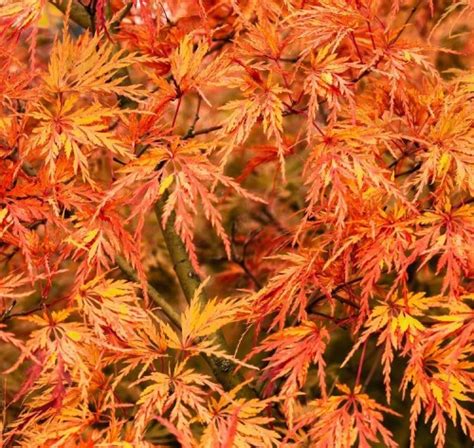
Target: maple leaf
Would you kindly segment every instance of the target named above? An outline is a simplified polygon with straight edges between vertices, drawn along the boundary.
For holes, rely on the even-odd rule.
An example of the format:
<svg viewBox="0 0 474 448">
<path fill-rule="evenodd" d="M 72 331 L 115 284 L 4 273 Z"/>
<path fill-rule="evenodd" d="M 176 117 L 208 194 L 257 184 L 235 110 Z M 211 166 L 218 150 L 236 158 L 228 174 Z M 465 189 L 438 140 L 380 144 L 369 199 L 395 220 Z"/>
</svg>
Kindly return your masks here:
<svg viewBox="0 0 474 448">
<path fill-rule="evenodd" d="M 474 160 L 472 153 L 474 138 L 472 127 L 474 120 L 472 108 L 467 105 L 463 94 L 458 97 L 447 97 L 443 105 L 439 110 L 436 119 L 423 139 L 423 145 L 427 148 L 416 157 L 421 165 L 412 182 L 418 189 L 419 196 L 423 188 L 430 184 L 435 183 L 439 189 L 450 191 L 456 188 L 464 189 L 470 192 L 474 191 L 474 185 L 472 181 L 474 172 Z"/>
<path fill-rule="evenodd" d="M 238 78 L 227 82 L 228 86 L 239 88 L 242 92 L 245 98 L 230 101 L 219 108 L 230 113 L 222 123 L 221 135 L 224 140 L 224 150 L 223 161 L 225 162 L 234 147 L 243 143 L 249 136 L 257 121 L 261 118 L 264 133 L 268 139 L 274 138 L 279 149 L 278 153 L 282 171 L 284 166 L 284 150 L 282 146 L 283 120 L 284 103 L 281 98 L 281 94 L 288 91 L 277 83 L 271 73 L 264 79 L 258 70 L 244 66 L 245 72 Z"/>
<path fill-rule="evenodd" d="M 13 42 L 9 41 L 0 33 L 0 98 L 2 102 L 22 98 L 29 98 L 34 97 L 37 93 L 36 89 L 30 84 L 32 77 L 31 72 L 17 71 L 12 73 L 8 68 L 16 61 Z M 3 133 L 9 125 L 17 125 L 19 120 L 7 115 L 3 112 L 0 116 L 0 128 Z"/>
<path fill-rule="evenodd" d="M 365 23 L 365 19 L 361 13 L 357 9 L 357 5 L 353 5 L 341 0 L 324 0 L 315 5 L 308 5 L 307 7 L 294 11 L 288 20 L 291 27 L 293 39 L 299 41 L 303 46 L 303 54 L 306 54 L 315 49 L 330 45 L 331 49 L 337 49 L 342 42 L 349 34 L 354 32 Z"/>
<path fill-rule="evenodd" d="M 288 416 L 288 425 L 292 426 L 294 418 L 294 401 L 296 396 L 305 384 L 309 367 L 313 363 L 317 365 L 318 377 L 322 395 L 326 398 L 325 368 L 326 364 L 323 357 L 329 338 L 329 332 L 324 328 L 319 328 L 314 322 L 306 321 L 297 327 L 288 327 L 267 337 L 253 350 L 249 356 L 262 352 L 275 352 L 263 360 L 268 363 L 262 370 L 261 381 L 267 382 L 264 392 L 268 395 L 275 386 L 274 381 L 280 378 L 285 379 L 280 389 L 281 396 L 285 398 L 285 410 Z"/>
<path fill-rule="evenodd" d="M 236 41 L 238 48 L 239 54 L 247 58 L 254 59 L 259 58 L 273 60 L 275 69 L 279 67 L 278 60 L 288 44 L 289 39 L 283 37 L 279 32 L 278 26 L 276 22 L 269 20 L 266 16 L 261 16 L 261 19 L 256 24 L 250 23 L 246 34 L 240 39 Z"/>
<path fill-rule="evenodd" d="M 0 24 L 5 33 L 10 28 L 20 31 L 28 27 L 32 23 L 36 21 L 39 17 L 46 0 L 13 0 L 6 3 L 2 2 L 0 5 Z"/>
<path fill-rule="evenodd" d="M 36 234 L 35 229 L 38 225 L 43 223 L 49 218 L 51 218 L 47 204 L 41 199 L 41 188 L 34 182 L 28 181 L 24 183 L 18 180 L 14 173 L 9 170 L 5 170 L 3 179 L 5 183 L 1 186 L 0 191 L 3 197 L 4 205 L 0 211 L 0 239 L 11 247 L 16 251 L 18 249 L 24 258 L 29 276 L 31 281 L 37 276 L 41 276 L 41 268 L 44 263 L 45 270 L 51 274 L 49 267 L 48 262 L 40 263 L 36 255 L 38 247 L 37 247 L 39 239 Z M 43 250 L 48 246 L 44 245 Z"/>
<path fill-rule="evenodd" d="M 279 163 L 279 153 L 281 149 L 277 146 L 273 145 L 256 145 L 252 147 L 252 153 L 255 153 L 255 156 L 250 159 L 245 166 L 240 175 L 235 179 L 239 182 L 242 182 L 260 166 L 270 162 L 274 162 Z M 295 149 L 295 145 L 288 142 L 284 142 L 284 153 L 285 157 L 293 153 Z"/>
<path fill-rule="evenodd" d="M 18 288 L 24 289 L 23 287 L 27 285 L 30 281 L 21 273 L 11 273 L 11 274 L 4 276 L 0 280 L 0 295 L 3 299 L 7 298 L 16 300 L 15 299 L 29 296 L 32 292 L 31 290 L 21 291 L 17 291 Z M 5 213 L 1 213 L 7 210 L 5 209 L 0 212 L 0 223 L 1 221 L 1 216 Z"/>
<path fill-rule="evenodd" d="M 342 368 L 360 347 L 373 335 L 378 335 L 376 344 L 385 346 L 382 357 L 384 380 L 387 401 L 390 403 L 391 393 L 391 384 L 390 377 L 392 364 L 394 360 L 394 350 L 400 350 L 405 353 L 417 344 L 424 333 L 425 327 L 419 318 L 424 315 L 430 306 L 434 306 L 436 301 L 422 293 L 410 293 L 405 297 L 392 297 L 386 301 L 381 301 L 371 311 L 365 325 L 365 329 L 354 346 L 341 365 Z"/>
<path fill-rule="evenodd" d="M 241 361 L 230 355 L 221 347 L 216 339 L 216 332 L 226 325 L 237 322 L 243 319 L 241 311 L 244 299 L 229 298 L 220 300 L 214 299 L 207 300 L 203 305 L 202 300 L 202 295 L 206 282 L 203 282 L 194 294 L 186 310 L 182 313 L 181 320 L 181 334 L 179 335 L 168 325 L 163 325 L 163 330 L 167 338 L 168 347 L 182 351 L 186 354 L 193 356 L 199 353 L 203 353 L 226 359 L 241 365 L 252 368 L 253 367 Z"/>
<path fill-rule="evenodd" d="M 474 313 L 469 305 L 469 301 L 473 301 L 472 294 L 467 294 L 454 301 L 443 302 L 441 306 L 447 309 L 448 312 L 441 315 L 434 315 L 430 317 L 436 321 L 436 324 L 430 327 L 429 331 L 426 337 L 435 341 L 444 341 L 453 349 L 448 352 L 453 363 L 458 359 L 457 352 L 462 352 L 464 348 L 471 341 L 474 330 Z"/>
<path fill-rule="evenodd" d="M 431 432 L 435 432 L 435 442 L 437 448 L 445 447 L 445 436 L 448 418 L 455 424 L 459 417 L 461 427 L 464 433 L 471 438 L 474 436 L 473 414 L 463 406 L 463 402 L 471 401 L 468 394 L 472 393 L 473 375 L 473 363 L 468 359 L 472 353 L 472 345 L 470 344 L 461 348 L 450 345 L 442 348 L 442 341 L 432 339 L 413 349 L 402 379 L 401 387 L 404 397 L 409 385 L 411 385 L 410 396 L 412 401 L 410 415 L 410 447 L 415 448 L 415 436 L 418 418 L 423 409 L 425 413 L 425 422 L 432 418 Z M 456 363 L 452 363 L 453 351 L 456 355 Z"/>
<path fill-rule="evenodd" d="M 115 265 L 115 255 L 123 254 L 128 262 L 137 270 L 142 287 L 146 284 L 139 250 L 132 235 L 125 229 L 122 217 L 115 209 L 114 204 L 107 204 L 103 207 L 97 208 L 92 202 L 77 210 L 72 219 L 76 229 L 64 239 L 65 247 L 63 258 L 71 256 L 76 261 L 81 260 L 76 281 L 85 280 L 90 273 L 101 275 Z"/>
<path fill-rule="evenodd" d="M 380 147 L 387 147 L 395 136 L 385 130 L 340 123 L 328 128 L 318 140 L 305 164 L 305 182 L 308 187 L 307 200 L 307 217 L 317 217 L 317 212 L 320 208 L 333 210 L 335 215 L 335 225 L 344 226 L 345 219 L 349 212 L 349 204 L 354 196 L 361 195 L 369 188 L 382 189 L 389 194 L 403 202 L 407 202 L 390 177 L 390 173 L 377 163 L 376 155 Z"/>
<path fill-rule="evenodd" d="M 122 86 L 125 76 L 120 71 L 137 62 L 146 60 L 133 54 L 127 54 L 124 49 L 117 50 L 109 41 L 103 41 L 103 37 L 99 34 L 92 36 L 88 33 L 83 33 L 75 42 L 67 33 L 61 41 L 56 41 L 51 52 L 48 73 L 43 77 L 47 92 L 51 95 L 67 93 L 86 94 L 113 94 L 126 96 L 138 102 L 144 93 L 140 87 L 133 85 Z"/>
<path fill-rule="evenodd" d="M 273 400 L 266 400 L 235 398 L 242 385 L 223 395 L 218 401 L 212 399 L 209 405 L 210 414 L 212 417 L 210 421 L 207 425 L 201 438 L 199 446 L 203 448 L 234 446 L 243 448 L 260 447 L 270 448 L 274 446 L 278 446 L 281 438 L 280 434 L 274 430 L 265 427 L 274 420 L 270 417 L 265 417 L 261 415 L 272 402 Z"/>
<path fill-rule="evenodd" d="M 83 400 L 87 399 L 94 374 L 94 368 L 97 362 L 97 353 L 93 350 L 91 335 L 86 326 L 75 322 L 64 322 L 72 315 L 72 310 L 62 310 L 58 312 L 43 313 L 43 316 L 34 314 L 20 317 L 42 328 L 31 331 L 31 336 L 26 345 L 27 350 L 32 353 L 34 364 L 29 375 L 14 398 L 14 402 L 26 394 L 29 399 L 28 405 L 24 411 L 24 417 L 18 421 L 19 425 L 24 418 L 28 422 L 36 419 L 47 418 L 48 414 L 54 413 L 64 404 L 70 390 L 75 389 Z M 34 393 L 41 390 L 40 395 Z"/>
<path fill-rule="evenodd" d="M 317 252 L 306 251 L 298 254 L 289 254 L 280 256 L 279 260 L 286 261 L 286 265 L 282 270 L 272 277 L 265 287 L 253 295 L 249 300 L 251 308 L 249 310 L 250 315 L 249 320 L 256 320 L 257 322 L 272 313 L 278 313 L 272 322 L 272 327 L 278 325 L 279 329 L 283 329 L 287 316 L 297 312 L 298 320 L 307 320 L 306 309 L 310 288 L 315 284 L 320 284 L 318 277 L 313 273 L 317 270 L 313 267 L 321 262 Z"/>
<path fill-rule="evenodd" d="M 210 393 L 215 392 L 222 393 L 222 389 L 217 385 L 206 375 L 198 373 L 186 367 L 186 363 L 180 363 L 168 374 L 159 372 L 153 373 L 141 379 L 140 383 L 147 381 L 152 382 L 142 392 L 137 403 L 140 407 L 135 420 L 138 432 L 142 433 L 146 424 L 153 416 L 156 411 L 160 415 L 169 414 L 170 421 L 175 424 L 178 430 L 190 437 L 192 436 L 189 426 L 192 421 L 196 419 L 203 422 L 208 422 L 212 417 L 206 406 L 206 400 Z"/>
<path fill-rule="evenodd" d="M 247 26 L 252 22 L 252 18 L 257 17 L 260 19 L 265 18 L 274 21 L 281 17 L 285 7 L 277 0 L 270 0 L 264 3 L 254 2 L 243 4 L 234 3 L 233 7 L 240 20 L 237 21 L 237 25 L 241 23 Z"/>
<path fill-rule="evenodd" d="M 439 256 L 436 273 L 440 273 L 445 268 L 445 275 L 443 280 L 442 293 L 448 290 L 455 295 L 459 295 L 461 286 L 460 282 L 463 274 L 469 276 L 474 267 L 471 250 L 467 249 L 473 244 L 473 219 L 474 207 L 470 204 L 466 204 L 454 209 L 448 201 L 443 205 L 439 205 L 434 211 L 427 211 L 417 220 L 420 226 L 418 240 L 412 257 L 421 256 L 423 260 L 422 266 L 429 262 L 434 256 Z"/>
<path fill-rule="evenodd" d="M 86 404 L 78 404 L 75 396 L 71 394 L 73 396 L 64 398 L 66 403 L 63 408 L 40 414 L 40 416 L 23 415 L 23 419 L 26 423 L 22 429 L 25 434 L 19 446 L 23 447 L 34 446 L 67 446 L 67 444 L 73 444 L 76 446 L 81 446 L 82 440 L 81 434 L 92 426 L 96 417 Z"/>
<path fill-rule="evenodd" d="M 330 110 L 330 120 L 334 122 L 345 101 L 349 104 L 349 107 L 354 108 L 353 93 L 351 89 L 351 81 L 343 77 L 352 66 L 349 62 L 349 58 L 337 58 L 337 54 L 333 53 L 329 53 L 330 47 L 326 46 L 316 52 L 316 55 L 311 54 L 311 66 L 307 71 L 304 83 L 304 90 L 310 97 L 308 107 L 308 126 L 311 134 L 314 134 L 314 125 L 317 121 L 317 114 L 320 108 L 320 102 L 327 102 Z"/>
<path fill-rule="evenodd" d="M 299 321 L 308 320 L 306 309 L 310 295 L 315 289 L 319 289 L 329 296 L 333 285 L 333 279 L 322 272 L 324 261 L 319 250 L 303 250 L 298 253 L 291 253 L 279 256 L 278 260 L 286 263 L 283 269 L 275 274 L 264 288 L 250 296 L 248 309 L 249 319 L 259 325 L 266 316 L 275 314 L 269 329 L 277 326 L 280 330 L 284 328 L 286 319 L 290 315 L 295 315 Z"/>
<path fill-rule="evenodd" d="M 398 447 L 397 443 L 393 439 L 392 433 L 383 426 L 383 413 L 399 415 L 390 409 L 381 405 L 361 391 L 361 386 L 357 386 L 352 390 L 346 385 L 339 384 L 335 386 L 341 395 L 332 395 L 326 399 L 318 399 L 309 403 L 308 409 L 296 423 L 296 428 L 310 425 L 308 432 L 308 442 L 313 446 L 319 448 L 328 448 L 336 446 L 347 448 L 356 445 L 361 448 L 369 448 L 371 443 L 383 442 L 384 446 L 391 447 Z"/>
<path fill-rule="evenodd" d="M 383 272 L 396 271 L 398 276 L 390 291 L 395 290 L 399 283 L 406 280 L 406 270 L 412 260 L 408 254 L 416 243 L 416 238 L 414 226 L 414 221 L 418 216 L 412 217 L 412 212 L 401 205 L 396 204 L 391 210 L 372 210 L 373 218 L 369 226 L 364 221 L 356 218 L 348 232 L 352 234 L 342 248 L 346 249 L 354 244 L 356 252 L 356 263 L 363 277 L 361 281 L 363 301 L 363 307 L 367 306 L 366 298 L 372 294 L 374 287 L 381 277 Z"/>
<path fill-rule="evenodd" d="M 138 285 L 122 280 L 116 280 L 106 279 L 102 277 L 97 277 L 80 287 L 75 298 L 78 304 L 79 309 L 86 317 L 91 325 L 95 330 L 98 337 L 106 339 L 106 330 L 112 330 L 116 336 L 124 341 L 130 341 L 134 334 L 136 325 L 145 325 L 149 317 L 145 310 L 139 306 L 138 299 L 136 292 Z"/>
<path fill-rule="evenodd" d="M 119 363 L 123 366 L 113 382 L 113 387 L 117 386 L 123 378 L 136 369 L 138 377 L 142 376 L 156 360 L 163 358 L 168 347 L 160 325 L 160 321 L 150 312 L 141 307 L 136 292 L 138 285 L 121 280 L 106 279 L 102 276 L 95 278 L 78 288 L 75 298 L 78 308 L 85 318 L 97 337 L 96 344 L 104 349 L 103 358 L 106 363 Z"/>
<path fill-rule="evenodd" d="M 49 168 L 50 176 L 54 178 L 57 158 L 63 155 L 68 159 L 72 156 L 74 173 L 80 172 L 84 180 L 93 183 L 89 173 L 88 162 L 88 155 L 95 149 L 102 148 L 116 155 L 124 157 L 132 157 L 131 152 L 108 129 L 107 120 L 116 116 L 117 112 L 110 108 L 105 109 L 97 103 L 85 108 L 76 109 L 77 97 L 69 96 L 64 102 L 56 101 L 50 109 L 42 105 L 38 106 L 37 110 L 31 112 L 31 117 L 39 121 L 33 132 L 34 136 L 31 143 L 31 151 L 39 151 L 40 155 L 46 155 L 45 161 Z"/>
<path fill-rule="evenodd" d="M 229 67 L 229 61 L 224 52 L 216 58 L 205 64 L 205 60 L 209 50 L 208 44 L 202 40 L 195 44 L 192 34 L 188 34 L 180 40 L 179 45 L 169 56 L 170 71 L 181 95 L 194 89 L 200 94 L 202 98 L 206 98 L 202 89 L 207 86 L 224 83 Z"/>
</svg>

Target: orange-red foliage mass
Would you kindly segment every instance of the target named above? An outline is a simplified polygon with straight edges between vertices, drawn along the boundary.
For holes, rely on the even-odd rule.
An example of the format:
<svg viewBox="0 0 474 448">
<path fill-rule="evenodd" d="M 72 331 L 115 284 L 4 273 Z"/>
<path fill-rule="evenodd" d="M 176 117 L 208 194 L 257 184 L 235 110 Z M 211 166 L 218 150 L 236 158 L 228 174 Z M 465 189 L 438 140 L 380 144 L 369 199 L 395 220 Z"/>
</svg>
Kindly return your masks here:
<svg viewBox="0 0 474 448">
<path fill-rule="evenodd" d="M 141 447 L 230 448 L 471 447 L 473 442 L 474 330 L 474 3 L 463 0 L 0 0 L 0 293 L 1 395 L 0 443 L 1 447 Z"/>
</svg>

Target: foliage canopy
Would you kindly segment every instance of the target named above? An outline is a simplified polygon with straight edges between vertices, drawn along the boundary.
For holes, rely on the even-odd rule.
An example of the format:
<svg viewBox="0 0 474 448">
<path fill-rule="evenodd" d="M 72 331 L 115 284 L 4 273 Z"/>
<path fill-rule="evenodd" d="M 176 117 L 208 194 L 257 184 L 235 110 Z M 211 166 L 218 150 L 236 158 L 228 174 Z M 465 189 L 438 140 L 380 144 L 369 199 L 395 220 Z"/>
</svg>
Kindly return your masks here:
<svg viewBox="0 0 474 448">
<path fill-rule="evenodd" d="M 192 448 L 431 446 L 471 446 L 474 436 L 472 405 L 473 382 L 474 164 L 474 8 L 471 1 L 349 0 L 0 0 L 0 341 L 2 345 L 2 447 L 131 447 L 180 446 Z"/>
</svg>

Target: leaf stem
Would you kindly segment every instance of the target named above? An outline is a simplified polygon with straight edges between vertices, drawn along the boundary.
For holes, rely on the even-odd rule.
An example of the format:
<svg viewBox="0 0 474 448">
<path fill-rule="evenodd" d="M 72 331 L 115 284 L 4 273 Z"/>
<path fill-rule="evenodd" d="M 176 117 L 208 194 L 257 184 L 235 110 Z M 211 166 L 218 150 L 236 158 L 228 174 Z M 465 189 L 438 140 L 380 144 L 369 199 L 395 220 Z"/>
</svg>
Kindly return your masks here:
<svg viewBox="0 0 474 448">
<path fill-rule="evenodd" d="M 363 345 L 361 356 L 359 362 L 356 380 L 355 383 L 356 387 L 357 386 L 361 383 L 360 382 L 362 371 L 363 365 L 365 357 L 367 345 L 367 340 L 366 340 Z"/>
</svg>

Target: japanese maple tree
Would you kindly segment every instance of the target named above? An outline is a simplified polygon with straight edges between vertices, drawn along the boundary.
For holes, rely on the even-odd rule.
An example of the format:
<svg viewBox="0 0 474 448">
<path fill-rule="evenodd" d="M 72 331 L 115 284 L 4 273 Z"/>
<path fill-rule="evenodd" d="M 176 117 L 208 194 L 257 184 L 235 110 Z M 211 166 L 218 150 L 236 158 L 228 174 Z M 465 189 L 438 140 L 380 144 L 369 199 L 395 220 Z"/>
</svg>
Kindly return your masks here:
<svg viewBox="0 0 474 448">
<path fill-rule="evenodd" d="M 0 0 L 0 237 L 1 447 L 142 447 L 181 446 L 189 448 L 313 447 L 317 448 L 382 447 L 467 447 L 473 444 L 474 339 L 474 3 L 465 0 Z"/>
</svg>

